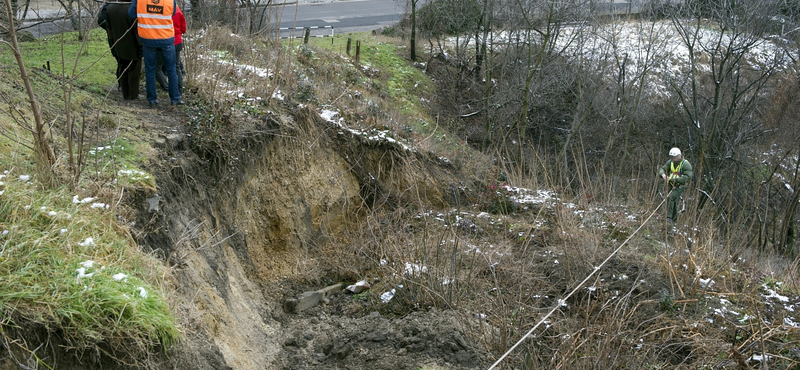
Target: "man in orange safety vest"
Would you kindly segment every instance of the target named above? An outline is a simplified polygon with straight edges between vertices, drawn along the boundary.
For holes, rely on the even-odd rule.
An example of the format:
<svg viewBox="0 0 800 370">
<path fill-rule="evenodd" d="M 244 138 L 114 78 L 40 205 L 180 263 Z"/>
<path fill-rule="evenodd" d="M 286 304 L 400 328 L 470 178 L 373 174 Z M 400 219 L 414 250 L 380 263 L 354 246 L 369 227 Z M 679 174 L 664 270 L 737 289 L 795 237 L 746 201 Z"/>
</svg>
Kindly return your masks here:
<svg viewBox="0 0 800 370">
<path fill-rule="evenodd" d="M 178 80 L 175 68 L 174 27 L 172 17 L 175 10 L 174 0 L 133 0 L 128 11 L 128 16 L 132 19 L 136 19 L 138 24 L 138 35 L 142 44 L 145 69 L 146 97 L 151 107 L 158 105 L 156 83 L 156 75 L 157 57 L 159 53 L 163 58 L 169 83 L 169 96 L 172 105 L 184 105 L 178 85 Z"/>
</svg>

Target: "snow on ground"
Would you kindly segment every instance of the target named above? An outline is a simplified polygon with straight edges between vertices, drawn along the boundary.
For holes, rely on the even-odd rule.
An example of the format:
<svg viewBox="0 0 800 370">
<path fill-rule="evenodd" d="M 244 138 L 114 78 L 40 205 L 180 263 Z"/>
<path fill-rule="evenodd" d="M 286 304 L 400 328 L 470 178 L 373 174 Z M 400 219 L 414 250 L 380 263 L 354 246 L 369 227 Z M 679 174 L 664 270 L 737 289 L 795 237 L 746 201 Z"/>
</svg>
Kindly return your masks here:
<svg viewBox="0 0 800 370">
<path fill-rule="evenodd" d="M 598 70 L 608 76 L 619 76 L 622 67 L 634 90 L 643 81 L 645 88 L 643 92 L 653 98 L 670 98 L 673 93 L 669 81 L 683 80 L 688 76 L 690 51 L 680 34 L 676 25 L 669 20 L 661 20 L 652 22 L 626 21 L 620 20 L 610 24 L 593 25 L 586 23 L 575 24 L 565 27 L 555 40 L 554 49 L 575 60 L 579 60 L 586 66 Z M 702 73 L 711 71 L 710 60 L 702 50 L 713 50 L 718 43 L 743 50 L 745 60 L 753 70 L 760 70 L 775 62 L 778 71 L 785 70 L 800 54 L 795 50 L 788 51 L 781 45 L 789 43 L 779 36 L 771 36 L 764 38 L 755 38 L 748 35 L 727 33 L 721 35 L 718 29 L 702 24 L 697 34 L 698 38 L 694 49 L 697 70 Z M 507 31 L 491 32 L 489 43 L 495 45 L 513 44 L 518 34 Z M 476 41 L 472 37 L 466 45 L 462 38 L 458 44 L 468 48 Z M 448 47 L 456 46 L 456 38 L 445 40 Z M 697 23 L 687 23 L 680 27 L 693 29 Z"/>
<path fill-rule="evenodd" d="M 387 143 L 398 146 L 407 152 L 415 152 L 416 150 L 409 146 L 391 137 L 391 132 L 387 130 L 379 130 L 375 129 L 361 130 L 351 128 L 347 126 L 343 117 L 341 117 L 338 111 L 322 107 L 318 113 L 325 121 L 330 123 L 339 129 L 339 134 L 342 135 L 348 132 L 352 135 L 361 137 L 371 142 L 380 142 Z"/>
</svg>

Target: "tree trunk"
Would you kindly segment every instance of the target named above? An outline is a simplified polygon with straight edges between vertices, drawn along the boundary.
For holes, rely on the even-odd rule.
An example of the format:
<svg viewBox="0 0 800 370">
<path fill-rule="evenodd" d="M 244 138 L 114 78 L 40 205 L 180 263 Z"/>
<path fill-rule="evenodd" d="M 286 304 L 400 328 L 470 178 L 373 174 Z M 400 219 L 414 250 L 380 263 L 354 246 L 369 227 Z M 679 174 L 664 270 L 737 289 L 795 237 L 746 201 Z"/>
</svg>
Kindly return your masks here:
<svg viewBox="0 0 800 370">
<path fill-rule="evenodd" d="M 34 118 L 33 135 L 34 159 L 41 182 L 49 185 L 53 179 L 53 166 L 55 162 L 55 156 L 47 140 L 46 133 L 46 127 L 43 122 L 38 102 L 34 94 L 32 85 L 22 58 L 17 40 L 15 26 L 13 22 L 14 17 L 11 2 L 11 0 L 4 0 L 6 8 L 6 14 L 8 18 L 8 26 L 9 42 L 20 70 L 20 74 L 28 96 Z"/>
<path fill-rule="evenodd" d="M 416 7 L 418 0 L 411 0 L 411 26 L 410 49 L 410 57 L 412 61 L 416 61 Z"/>
</svg>

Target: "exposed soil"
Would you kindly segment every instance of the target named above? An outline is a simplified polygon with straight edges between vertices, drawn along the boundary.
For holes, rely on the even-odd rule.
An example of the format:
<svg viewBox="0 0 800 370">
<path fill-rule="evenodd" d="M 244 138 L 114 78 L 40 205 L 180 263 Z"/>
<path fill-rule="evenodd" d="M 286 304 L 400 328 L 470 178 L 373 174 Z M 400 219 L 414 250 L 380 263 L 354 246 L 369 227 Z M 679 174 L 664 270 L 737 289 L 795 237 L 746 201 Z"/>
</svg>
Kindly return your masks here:
<svg viewBox="0 0 800 370">
<path fill-rule="evenodd" d="M 487 356 L 460 328 L 454 312 L 431 310 L 400 317 L 384 317 L 351 295 L 337 294 L 326 303 L 297 314 L 283 312 L 283 299 L 324 287 L 307 281 L 314 266 L 301 266 L 313 250 L 324 243 L 356 208 L 364 206 L 364 202 L 392 202 L 403 191 L 424 182 L 432 202 L 442 205 L 449 201 L 436 178 L 451 176 L 418 169 L 413 176 L 404 173 L 411 162 L 433 167 L 437 164 L 424 156 L 410 160 L 396 148 L 360 142 L 357 138 L 325 131 L 325 123 L 313 112 L 305 109 L 253 123 L 249 134 L 238 136 L 236 147 L 242 151 L 239 158 L 216 158 L 198 150 L 187 126 L 188 116 L 196 108 L 148 107 L 144 101 L 123 103 L 141 118 L 141 124 L 151 132 L 153 143 L 159 153 L 151 171 L 157 175 L 159 210 L 153 213 L 150 205 L 155 192 L 143 190 L 130 194 L 127 204 L 136 211 L 135 235 L 142 246 L 160 254 L 173 268 L 175 295 L 171 297 L 185 340 L 169 352 L 169 357 L 152 361 L 153 368 L 234 369 L 414 369 L 434 365 L 450 369 L 477 369 L 487 365 Z"/>
</svg>

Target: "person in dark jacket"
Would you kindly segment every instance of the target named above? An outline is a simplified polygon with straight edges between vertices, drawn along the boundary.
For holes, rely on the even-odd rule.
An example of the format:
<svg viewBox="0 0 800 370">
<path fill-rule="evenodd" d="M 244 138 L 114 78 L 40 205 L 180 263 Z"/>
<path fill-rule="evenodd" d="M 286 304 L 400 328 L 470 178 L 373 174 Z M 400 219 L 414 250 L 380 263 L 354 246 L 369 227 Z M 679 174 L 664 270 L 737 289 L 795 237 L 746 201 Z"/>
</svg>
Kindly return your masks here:
<svg viewBox="0 0 800 370">
<path fill-rule="evenodd" d="M 108 26 L 107 17 L 107 11 L 110 4 L 108 3 L 104 3 L 98 15 L 97 23 L 100 27 L 106 31 L 107 37 L 107 42 L 112 55 L 117 61 L 118 67 L 115 72 L 115 76 L 117 80 L 118 84 L 118 90 L 121 90 L 121 86 L 119 82 L 120 73 L 119 66 L 119 61 L 115 51 L 113 47 L 114 41 L 110 30 Z"/>
<path fill-rule="evenodd" d="M 693 175 L 692 166 L 687 160 L 683 159 L 682 154 L 679 148 L 675 147 L 669 151 L 670 160 L 663 166 L 659 169 L 658 173 L 659 177 L 667 183 L 667 190 L 670 191 L 667 201 L 668 205 L 668 209 L 667 222 L 676 222 L 678 214 L 678 201 Z"/>
<path fill-rule="evenodd" d="M 138 98 L 140 75 L 142 63 L 142 49 L 137 36 L 137 31 L 136 22 L 128 17 L 128 11 L 131 4 L 129 2 L 119 1 L 119 3 L 108 4 L 107 15 L 107 19 L 109 34 L 113 42 L 113 49 L 117 57 L 118 67 L 118 77 L 124 101 L 125 100 L 134 100 Z"/>
</svg>

